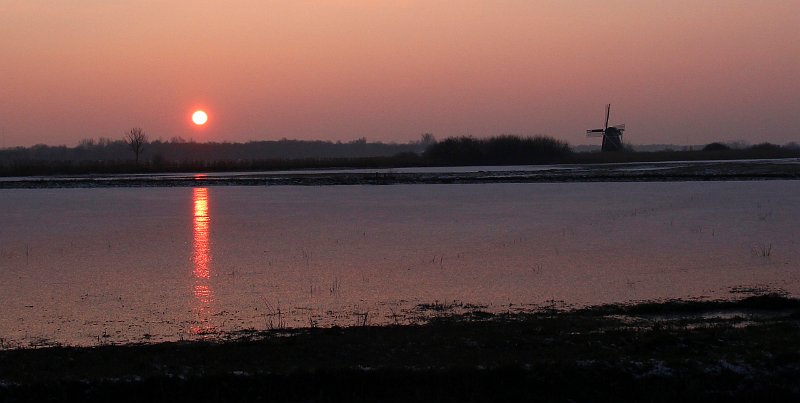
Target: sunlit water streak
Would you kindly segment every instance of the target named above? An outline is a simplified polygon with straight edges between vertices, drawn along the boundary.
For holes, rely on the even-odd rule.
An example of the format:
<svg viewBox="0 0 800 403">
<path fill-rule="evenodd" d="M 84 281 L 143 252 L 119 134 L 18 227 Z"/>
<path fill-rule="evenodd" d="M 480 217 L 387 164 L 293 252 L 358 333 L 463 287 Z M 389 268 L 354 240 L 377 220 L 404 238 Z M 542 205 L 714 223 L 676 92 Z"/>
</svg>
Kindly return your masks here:
<svg viewBox="0 0 800 403">
<path fill-rule="evenodd" d="M 192 253 L 193 273 L 195 281 L 193 293 L 196 301 L 195 311 L 197 316 L 197 324 L 191 327 L 191 334 L 203 334 L 213 331 L 213 327 L 210 323 L 210 317 L 213 312 L 212 305 L 214 301 L 214 295 L 211 283 L 211 265 L 209 199 L 207 188 L 193 188 L 192 200 L 193 204 L 193 249 Z"/>
</svg>

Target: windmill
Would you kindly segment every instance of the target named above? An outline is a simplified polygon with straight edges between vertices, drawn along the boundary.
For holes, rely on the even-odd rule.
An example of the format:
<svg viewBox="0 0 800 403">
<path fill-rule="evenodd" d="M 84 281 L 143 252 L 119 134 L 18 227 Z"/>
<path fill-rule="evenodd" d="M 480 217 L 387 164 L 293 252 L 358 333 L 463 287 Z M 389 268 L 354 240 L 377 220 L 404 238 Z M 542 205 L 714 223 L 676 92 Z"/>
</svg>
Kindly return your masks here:
<svg viewBox="0 0 800 403">
<path fill-rule="evenodd" d="M 587 137 L 603 137 L 601 151 L 623 151 L 622 135 L 625 128 L 625 124 L 617 125 L 609 127 L 608 125 L 609 121 L 611 105 L 607 103 L 605 124 L 603 129 L 593 129 L 587 130 Z"/>
</svg>

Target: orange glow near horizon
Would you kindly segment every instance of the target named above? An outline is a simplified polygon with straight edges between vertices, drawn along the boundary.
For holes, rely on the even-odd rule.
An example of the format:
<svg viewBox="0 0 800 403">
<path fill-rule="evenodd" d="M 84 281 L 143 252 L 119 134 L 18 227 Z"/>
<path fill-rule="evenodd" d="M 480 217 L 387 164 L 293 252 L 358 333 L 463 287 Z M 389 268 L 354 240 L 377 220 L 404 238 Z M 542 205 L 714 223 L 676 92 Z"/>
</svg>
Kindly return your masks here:
<svg viewBox="0 0 800 403">
<path fill-rule="evenodd" d="M 3 72 L 0 76 L 0 146 L 77 145 L 82 138 L 117 137 L 131 127 L 141 127 L 154 137 L 239 142 L 286 139 L 348 141 L 367 135 L 370 141 L 397 142 L 415 141 L 426 131 L 438 137 L 546 134 L 577 144 L 589 144 L 584 131 L 597 125 L 597 110 L 611 102 L 615 118 L 630 125 L 625 137 L 636 144 L 707 143 L 713 141 L 796 142 L 800 56 L 796 43 L 800 0 L 773 0 L 768 2 L 679 0 L 667 1 L 498 1 L 465 0 L 458 2 L 337 0 L 320 2 L 231 0 L 222 7 L 211 1 L 187 2 L 6 0 L 0 3 L 0 44 Z M 198 126 L 190 118 L 198 109 L 208 113 L 208 122 Z"/>
<path fill-rule="evenodd" d="M 194 284 L 193 293 L 196 305 L 194 310 L 197 315 L 197 323 L 190 330 L 192 334 L 201 334 L 210 332 L 214 329 L 209 323 L 211 315 L 211 306 L 214 300 L 213 290 L 210 284 L 211 277 L 210 266 L 211 259 L 209 225 L 210 221 L 207 188 L 194 188 L 192 197 L 193 205 L 193 248 L 192 255 Z"/>
</svg>

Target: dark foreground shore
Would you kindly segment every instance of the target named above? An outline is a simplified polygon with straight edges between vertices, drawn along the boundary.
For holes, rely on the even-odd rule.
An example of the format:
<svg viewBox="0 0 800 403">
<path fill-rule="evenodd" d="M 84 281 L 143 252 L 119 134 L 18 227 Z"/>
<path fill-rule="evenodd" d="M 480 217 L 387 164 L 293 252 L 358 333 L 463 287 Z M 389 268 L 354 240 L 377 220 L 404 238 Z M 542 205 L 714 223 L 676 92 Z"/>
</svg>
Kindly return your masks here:
<svg viewBox="0 0 800 403">
<path fill-rule="evenodd" d="M 495 316 L 481 312 L 439 318 L 426 325 L 287 330 L 245 334 L 224 342 L 191 342 L 82 348 L 60 347 L 0 351 L 0 401 L 237 401 L 338 402 L 369 401 L 680 401 L 798 401 L 800 394 L 800 300 L 774 295 L 762 295 L 731 302 L 696 302 L 674 301 L 623 306 L 607 306 L 563 312 L 555 311 Z"/>
</svg>

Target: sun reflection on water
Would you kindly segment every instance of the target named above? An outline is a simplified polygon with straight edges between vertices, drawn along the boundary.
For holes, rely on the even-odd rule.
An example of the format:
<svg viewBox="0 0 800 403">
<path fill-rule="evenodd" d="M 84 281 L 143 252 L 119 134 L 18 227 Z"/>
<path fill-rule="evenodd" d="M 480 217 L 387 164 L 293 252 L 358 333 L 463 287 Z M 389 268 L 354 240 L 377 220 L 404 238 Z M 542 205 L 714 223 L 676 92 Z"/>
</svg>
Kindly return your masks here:
<svg viewBox="0 0 800 403">
<path fill-rule="evenodd" d="M 195 299 L 195 311 L 197 318 L 197 323 L 189 330 L 194 334 L 201 334 L 213 331 L 213 327 L 210 323 L 211 313 L 211 306 L 214 301 L 214 295 L 210 282 L 211 278 L 210 267 L 211 259 L 209 225 L 210 221 L 207 188 L 193 188 L 193 249 L 192 254 L 194 285 L 193 292 Z"/>
<path fill-rule="evenodd" d="M 193 188 L 193 212 L 194 216 L 193 221 L 193 251 L 192 258 L 194 265 L 194 274 L 195 278 L 199 278 L 206 279 L 210 278 L 209 265 L 210 261 L 209 238 L 208 190 L 207 188 Z"/>
</svg>

